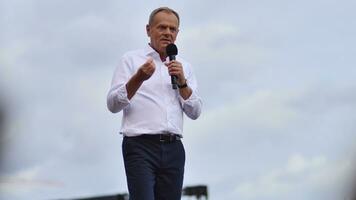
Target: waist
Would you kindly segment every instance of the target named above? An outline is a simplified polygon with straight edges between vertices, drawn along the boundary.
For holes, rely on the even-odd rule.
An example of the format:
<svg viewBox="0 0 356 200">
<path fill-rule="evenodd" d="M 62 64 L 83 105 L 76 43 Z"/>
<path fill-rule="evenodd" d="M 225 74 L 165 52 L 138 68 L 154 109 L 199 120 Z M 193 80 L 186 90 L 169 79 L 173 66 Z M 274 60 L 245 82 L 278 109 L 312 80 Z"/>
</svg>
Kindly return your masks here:
<svg viewBox="0 0 356 200">
<path fill-rule="evenodd" d="M 139 138 L 146 139 L 154 141 L 157 141 L 163 143 L 170 143 L 175 142 L 181 140 L 182 136 L 177 134 L 168 133 L 165 133 L 161 134 L 144 134 L 132 137 L 135 138 Z M 126 135 L 125 137 L 127 137 Z"/>
<path fill-rule="evenodd" d="M 131 137 L 133 137 L 141 135 L 149 135 L 168 134 L 175 134 L 181 136 L 182 136 L 182 128 L 180 127 L 169 127 L 157 126 L 156 128 L 150 127 L 152 128 L 142 128 L 140 127 L 130 128 L 123 126 L 122 126 L 119 132 L 124 136 Z"/>
</svg>

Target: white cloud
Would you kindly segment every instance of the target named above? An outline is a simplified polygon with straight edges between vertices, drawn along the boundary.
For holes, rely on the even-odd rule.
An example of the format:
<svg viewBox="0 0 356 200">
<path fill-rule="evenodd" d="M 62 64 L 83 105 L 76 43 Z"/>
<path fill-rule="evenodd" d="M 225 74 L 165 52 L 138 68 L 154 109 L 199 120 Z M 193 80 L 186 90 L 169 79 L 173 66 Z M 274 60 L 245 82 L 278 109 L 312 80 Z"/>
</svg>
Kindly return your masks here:
<svg viewBox="0 0 356 200">
<path fill-rule="evenodd" d="M 306 168 L 308 163 L 307 162 L 304 158 L 303 156 L 299 155 L 293 155 L 289 160 L 287 166 L 287 171 L 294 173 L 302 171 Z"/>
<path fill-rule="evenodd" d="M 206 70 L 206 67 L 216 67 L 215 69 L 220 71 L 224 68 L 231 69 L 246 68 L 247 66 L 252 70 L 251 68 L 256 69 L 260 63 L 264 63 L 268 60 L 273 52 L 271 50 L 259 45 L 252 36 L 245 32 L 247 30 L 241 31 L 240 28 L 233 24 L 228 24 L 214 21 L 205 24 L 201 24 L 198 26 L 188 27 L 180 32 L 178 42 L 183 47 L 185 55 L 199 63 L 206 63 L 207 61 L 214 64 L 220 64 L 219 66 L 211 65 L 200 66 Z"/>
<path fill-rule="evenodd" d="M 348 177 L 352 169 L 351 163 L 349 159 L 333 161 L 329 160 L 324 156 L 307 157 L 297 153 L 292 155 L 288 158 L 287 163 L 283 167 L 265 173 L 265 174 L 250 181 L 241 183 L 235 188 L 236 196 L 245 200 L 254 199 L 279 199 L 283 198 L 294 199 L 300 199 L 298 198 L 308 199 L 313 197 L 315 191 L 322 192 L 318 197 L 326 197 L 331 200 L 339 196 L 339 200 L 348 195 L 345 191 L 349 182 Z M 303 194 L 298 194 L 302 191 Z"/>
<path fill-rule="evenodd" d="M 57 180 L 44 179 L 40 176 L 43 166 L 41 163 L 36 166 L 19 171 L 14 174 L 10 176 L 0 176 L 0 197 L 3 196 L 5 200 L 9 198 L 14 199 L 22 199 L 26 195 L 34 196 L 38 196 L 38 194 L 34 195 L 33 192 L 43 190 L 56 190 L 63 187 L 63 183 Z M 33 197 L 29 198 L 32 199 Z"/>
<path fill-rule="evenodd" d="M 223 130 L 229 128 L 241 129 L 246 129 L 262 133 L 265 132 L 269 132 L 280 133 L 280 130 L 287 128 L 290 123 L 299 118 L 297 110 L 296 110 L 287 103 L 299 94 L 285 93 L 280 93 L 269 90 L 260 90 L 253 93 L 242 96 L 238 99 L 232 95 L 230 99 L 235 99 L 229 105 L 224 104 L 216 108 L 205 111 L 199 120 L 195 122 L 188 121 L 189 125 L 187 128 L 187 133 L 195 133 L 196 137 L 200 137 L 201 135 L 212 134 L 219 130 Z"/>
</svg>

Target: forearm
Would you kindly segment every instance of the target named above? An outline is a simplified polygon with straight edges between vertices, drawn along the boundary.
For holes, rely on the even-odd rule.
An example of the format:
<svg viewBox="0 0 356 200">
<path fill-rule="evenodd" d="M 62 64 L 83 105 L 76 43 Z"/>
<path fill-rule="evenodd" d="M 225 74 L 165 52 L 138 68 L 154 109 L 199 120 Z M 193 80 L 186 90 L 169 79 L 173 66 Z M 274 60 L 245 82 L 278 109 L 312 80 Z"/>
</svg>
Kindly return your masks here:
<svg viewBox="0 0 356 200">
<path fill-rule="evenodd" d="M 112 87 L 107 97 L 107 106 L 110 111 L 114 113 L 120 112 L 121 110 L 129 104 L 131 99 L 136 93 L 140 86 L 142 85 L 143 81 L 142 81 L 138 78 L 137 74 L 134 74 L 125 85 L 123 84 L 116 84 L 118 85 Z"/>
<path fill-rule="evenodd" d="M 131 99 L 136 93 L 140 86 L 142 85 L 143 81 L 138 77 L 137 72 L 136 75 L 135 73 L 127 83 L 126 85 L 127 95 L 128 99 L 131 100 Z"/>
</svg>

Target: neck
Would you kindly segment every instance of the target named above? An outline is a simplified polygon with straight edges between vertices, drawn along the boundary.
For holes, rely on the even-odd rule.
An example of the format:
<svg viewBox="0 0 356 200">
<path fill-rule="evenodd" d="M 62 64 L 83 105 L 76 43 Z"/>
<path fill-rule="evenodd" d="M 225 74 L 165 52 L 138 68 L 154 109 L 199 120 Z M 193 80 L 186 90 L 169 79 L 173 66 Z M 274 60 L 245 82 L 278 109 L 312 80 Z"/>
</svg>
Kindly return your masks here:
<svg viewBox="0 0 356 200">
<path fill-rule="evenodd" d="M 163 61 L 165 61 L 167 56 L 166 53 L 167 52 L 161 52 L 153 46 L 152 46 L 150 42 L 149 44 L 151 47 L 152 48 L 159 54 L 161 61 L 165 62 Z"/>
<path fill-rule="evenodd" d="M 161 55 L 160 53 L 160 58 L 162 62 L 166 61 L 167 56 L 165 55 Z"/>
</svg>

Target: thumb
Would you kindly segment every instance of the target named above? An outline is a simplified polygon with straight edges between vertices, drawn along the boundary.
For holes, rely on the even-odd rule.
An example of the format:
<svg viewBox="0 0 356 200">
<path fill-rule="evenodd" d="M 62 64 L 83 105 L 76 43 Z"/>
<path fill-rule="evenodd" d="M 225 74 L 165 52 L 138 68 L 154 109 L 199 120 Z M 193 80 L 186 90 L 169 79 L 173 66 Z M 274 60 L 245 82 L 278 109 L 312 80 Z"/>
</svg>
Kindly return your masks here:
<svg viewBox="0 0 356 200">
<path fill-rule="evenodd" d="M 153 62 L 153 58 L 151 57 L 149 57 L 146 61 L 145 65 L 146 64 L 148 64 Z"/>
</svg>

